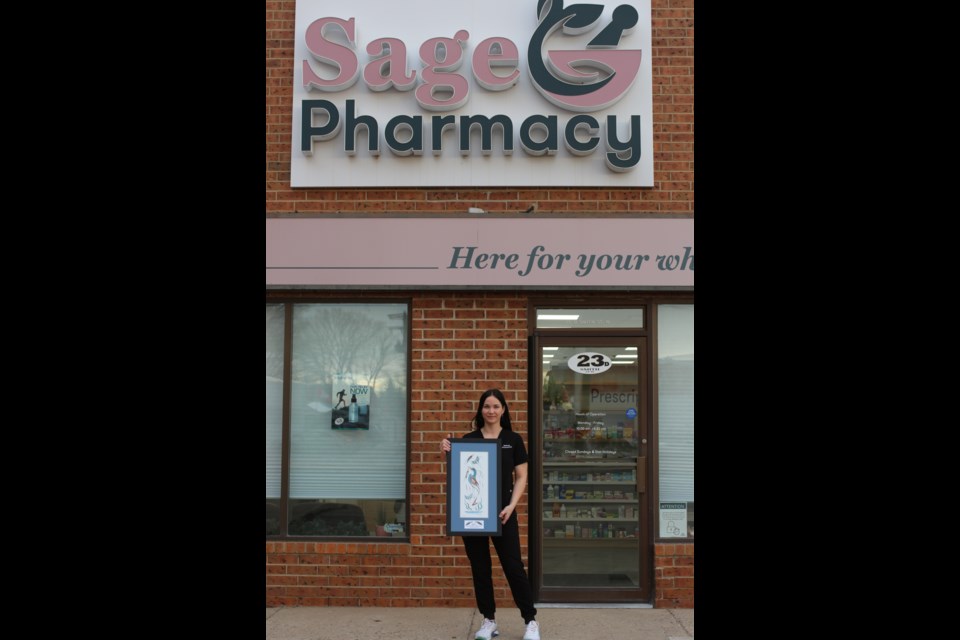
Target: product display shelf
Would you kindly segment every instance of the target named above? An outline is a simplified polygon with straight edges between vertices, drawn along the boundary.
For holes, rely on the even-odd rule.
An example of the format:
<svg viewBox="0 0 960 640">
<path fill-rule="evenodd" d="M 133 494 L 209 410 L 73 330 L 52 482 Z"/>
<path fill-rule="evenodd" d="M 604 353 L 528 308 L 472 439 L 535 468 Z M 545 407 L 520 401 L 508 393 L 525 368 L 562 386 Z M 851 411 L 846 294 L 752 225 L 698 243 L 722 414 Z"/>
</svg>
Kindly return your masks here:
<svg viewBox="0 0 960 640">
<path fill-rule="evenodd" d="M 582 548 L 587 547 L 597 549 L 601 548 L 605 549 L 618 548 L 632 548 L 637 546 L 638 542 L 638 537 L 632 533 L 623 538 L 591 538 L 543 537 L 543 545 L 548 548 Z"/>
<path fill-rule="evenodd" d="M 616 460 L 596 460 L 577 462 L 544 460 L 543 465 L 543 473 L 542 480 L 545 484 L 561 482 L 567 484 L 571 484 L 604 487 L 629 486 L 636 484 L 636 458 L 623 458 Z"/>
<path fill-rule="evenodd" d="M 543 492 L 542 502 L 543 508 L 542 521 L 544 542 L 549 546 L 573 546 L 597 544 L 605 546 L 618 546 L 635 544 L 639 521 L 636 470 L 636 457 L 616 460 L 605 459 L 570 461 L 544 461 L 542 478 Z"/>
<path fill-rule="evenodd" d="M 623 523 L 634 523 L 638 522 L 638 518 L 629 516 L 623 518 L 617 517 L 601 517 L 579 516 L 544 516 L 543 520 L 545 524 L 552 522 L 592 522 L 612 524 Z"/>
</svg>

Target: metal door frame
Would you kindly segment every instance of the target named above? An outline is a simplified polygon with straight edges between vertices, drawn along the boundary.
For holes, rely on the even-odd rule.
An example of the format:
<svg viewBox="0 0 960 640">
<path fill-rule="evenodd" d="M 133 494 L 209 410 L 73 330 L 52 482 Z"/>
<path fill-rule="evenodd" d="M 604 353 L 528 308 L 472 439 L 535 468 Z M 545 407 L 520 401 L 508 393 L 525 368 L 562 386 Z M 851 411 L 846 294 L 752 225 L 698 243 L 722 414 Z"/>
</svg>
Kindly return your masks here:
<svg viewBox="0 0 960 640">
<path fill-rule="evenodd" d="M 535 599 L 540 602 L 652 602 L 654 562 L 651 507 L 652 472 L 656 468 L 652 432 L 654 412 L 649 321 L 649 306 L 637 305 L 644 308 L 644 328 L 607 330 L 585 329 L 535 329 L 535 311 L 544 304 L 533 305 L 531 300 L 531 334 L 528 350 L 530 379 L 528 385 L 528 444 L 535 471 L 528 474 L 528 490 L 530 515 L 528 523 L 530 576 Z M 540 350 L 542 346 L 573 346 L 588 343 L 603 347 L 605 342 L 618 341 L 621 345 L 624 339 L 635 342 L 638 349 L 638 392 L 642 400 L 642 409 L 638 414 L 638 427 L 646 448 L 644 465 L 638 459 L 638 500 L 640 537 L 639 542 L 640 563 L 639 572 L 640 583 L 637 589 L 590 588 L 578 590 L 574 588 L 542 586 L 542 567 L 543 497 L 542 464 L 543 444 L 541 440 L 542 414 L 541 382 L 543 378 L 542 360 Z M 588 305 L 592 308 L 600 308 L 605 305 Z"/>
</svg>

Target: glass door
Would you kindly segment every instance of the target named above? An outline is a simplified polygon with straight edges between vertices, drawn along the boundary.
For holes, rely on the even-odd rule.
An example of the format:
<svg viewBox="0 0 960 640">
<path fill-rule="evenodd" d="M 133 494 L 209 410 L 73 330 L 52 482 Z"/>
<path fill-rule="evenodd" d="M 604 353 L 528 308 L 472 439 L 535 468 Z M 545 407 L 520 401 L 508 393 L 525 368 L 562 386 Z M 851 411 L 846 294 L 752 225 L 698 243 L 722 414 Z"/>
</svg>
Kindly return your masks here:
<svg viewBox="0 0 960 640">
<path fill-rule="evenodd" d="M 540 601 L 643 601 L 649 599 L 649 559 L 644 554 L 647 546 L 646 456 L 647 422 L 645 337 L 630 338 L 540 338 L 537 348 L 540 363 L 538 450 L 540 461 L 538 502 L 539 530 L 538 590 Z"/>
</svg>

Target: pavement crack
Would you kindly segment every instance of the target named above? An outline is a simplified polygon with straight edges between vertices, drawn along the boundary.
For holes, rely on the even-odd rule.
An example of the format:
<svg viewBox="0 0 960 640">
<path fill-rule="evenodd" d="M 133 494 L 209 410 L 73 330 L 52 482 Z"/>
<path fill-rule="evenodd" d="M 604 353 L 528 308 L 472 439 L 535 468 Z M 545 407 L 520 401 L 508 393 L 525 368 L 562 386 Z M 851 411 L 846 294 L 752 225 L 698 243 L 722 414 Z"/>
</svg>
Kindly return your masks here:
<svg viewBox="0 0 960 640">
<path fill-rule="evenodd" d="M 686 627 L 681 619 L 677 617 L 673 609 L 668 609 L 669 613 L 680 627 L 685 633 L 689 637 L 693 638 L 693 633 L 688 629 Z"/>
</svg>

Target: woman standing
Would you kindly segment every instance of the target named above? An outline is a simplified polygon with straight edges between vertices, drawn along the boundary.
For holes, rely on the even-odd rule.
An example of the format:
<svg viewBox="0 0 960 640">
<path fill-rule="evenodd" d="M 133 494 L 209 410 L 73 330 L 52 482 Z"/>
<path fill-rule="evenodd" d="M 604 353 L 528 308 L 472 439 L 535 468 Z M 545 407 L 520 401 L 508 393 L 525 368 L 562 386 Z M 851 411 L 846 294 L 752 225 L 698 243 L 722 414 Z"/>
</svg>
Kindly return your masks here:
<svg viewBox="0 0 960 640">
<path fill-rule="evenodd" d="M 474 430 L 463 437 L 468 438 L 481 438 L 499 441 L 501 454 L 501 504 L 507 505 L 498 513 L 502 524 L 502 536 L 463 536 L 463 543 L 471 565 L 475 594 L 479 611 L 484 617 L 483 623 L 475 635 L 475 640 L 489 640 L 498 633 L 495 618 L 495 602 L 492 578 L 492 566 L 489 544 L 492 540 L 516 604 L 526 624 L 524 640 L 540 640 L 539 626 L 535 619 L 537 611 L 534 605 L 531 586 L 521 558 L 518 519 L 515 510 L 526 488 L 528 472 L 528 457 L 522 438 L 512 430 L 508 406 L 500 389 L 489 389 L 481 395 L 477 412 L 473 422 Z M 442 451 L 449 453 L 451 449 L 450 436 L 441 443 Z"/>
</svg>

